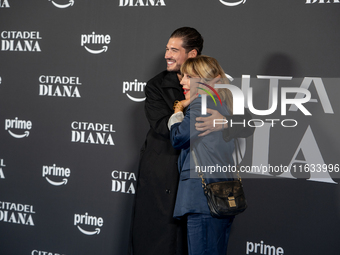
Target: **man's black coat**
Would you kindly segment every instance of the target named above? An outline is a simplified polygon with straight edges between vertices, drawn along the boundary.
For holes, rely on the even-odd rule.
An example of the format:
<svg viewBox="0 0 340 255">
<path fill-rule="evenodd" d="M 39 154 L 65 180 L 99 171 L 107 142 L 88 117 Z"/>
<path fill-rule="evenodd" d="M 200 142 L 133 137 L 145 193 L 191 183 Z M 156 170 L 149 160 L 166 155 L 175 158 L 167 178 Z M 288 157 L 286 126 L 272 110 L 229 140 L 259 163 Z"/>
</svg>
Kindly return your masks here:
<svg viewBox="0 0 340 255">
<path fill-rule="evenodd" d="M 177 74 L 173 72 L 163 71 L 148 82 L 145 88 L 146 99 L 145 104 L 145 113 L 150 125 L 150 129 L 147 135 L 141 154 L 133 222 L 133 255 L 163 255 L 186 254 L 185 227 L 181 221 L 172 218 L 176 196 L 179 174 L 177 166 L 177 161 L 180 151 L 175 150 L 172 146 L 169 138 L 169 130 L 167 124 L 170 117 L 174 113 L 173 105 L 176 100 L 184 100 L 184 95 Z"/>
</svg>

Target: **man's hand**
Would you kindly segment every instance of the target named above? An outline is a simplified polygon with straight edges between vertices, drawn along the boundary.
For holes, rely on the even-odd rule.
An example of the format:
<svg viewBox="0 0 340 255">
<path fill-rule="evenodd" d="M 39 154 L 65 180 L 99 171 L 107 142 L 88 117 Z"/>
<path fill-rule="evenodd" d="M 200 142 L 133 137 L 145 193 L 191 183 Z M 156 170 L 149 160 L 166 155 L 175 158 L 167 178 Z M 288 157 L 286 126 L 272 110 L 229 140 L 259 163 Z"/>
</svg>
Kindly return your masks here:
<svg viewBox="0 0 340 255">
<path fill-rule="evenodd" d="M 222 130 L 222 125 L 220 124 L 215 125 L 215 128 L 214 125 L 214 120 L 217 119 L 222 119 L 226 118 L 217 111 L 218 110 L 213 110 L 208 108 L 207 111 L 207 113 L 211 114 L 210 116 L 206 117 L 197 117 L 196 120 L 195 126 L 197 131 L 201 131 L 204 132 L 198 135 L 199 136 L 204 136 L 212 132 L 218 131 Z M 225 128 L 229 126 L 226 124 L 223 125 L 224 129 Z"/>
</svg>

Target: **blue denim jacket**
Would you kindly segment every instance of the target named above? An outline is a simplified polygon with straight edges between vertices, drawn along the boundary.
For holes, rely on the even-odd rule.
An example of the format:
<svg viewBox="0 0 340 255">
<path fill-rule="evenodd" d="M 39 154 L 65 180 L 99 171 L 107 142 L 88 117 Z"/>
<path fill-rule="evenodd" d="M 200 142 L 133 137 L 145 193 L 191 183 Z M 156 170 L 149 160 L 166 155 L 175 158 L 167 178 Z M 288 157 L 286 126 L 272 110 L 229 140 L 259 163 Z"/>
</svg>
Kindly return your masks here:
<svg viewBox="0 0 340 255">
<path fill-rule="evenodd" d="M 201 180 L 198 176 L 197 169 L 191 155 L 191 149 L 194 149 L 197 158 L 202 171 L 206 170 L 209 167 L 214 167 L 226 170 L 226 167 L 234 165 L 232 154 L 234 150 L 234 143 L 232 139 L 230 142 L 224 142 L 222 131 L 213 132 L 203 137 L 197 137 L 200 132 L 195 129 L 196 117 L 203 116 L 207 116 L 201 114 L 201 97 L 194 100 L 188 107 L 185 113 L 184 119 L 180 122 L 173 124 L 170 130 L 170 137 L 172 144 L 175 149 L 182 149 L 178 161 L 178 165 L 180 176 L 174 212 L 173 216 L 177 218 L 189 213 L 193 213 L 210 214 L 205 195 L 202 187 Z M 205 172 L 204 174 L 207 183 L 224 180 L 232 179 L 232 175 L 226 173 L 212 174 Z M 218 110 L 224 116 L 229 115 L 226 104 L 222 102 L 222 106 L 217 100 L 217 106 L 212 99 L 207 97 L 207 108 Z"/>
</svg>

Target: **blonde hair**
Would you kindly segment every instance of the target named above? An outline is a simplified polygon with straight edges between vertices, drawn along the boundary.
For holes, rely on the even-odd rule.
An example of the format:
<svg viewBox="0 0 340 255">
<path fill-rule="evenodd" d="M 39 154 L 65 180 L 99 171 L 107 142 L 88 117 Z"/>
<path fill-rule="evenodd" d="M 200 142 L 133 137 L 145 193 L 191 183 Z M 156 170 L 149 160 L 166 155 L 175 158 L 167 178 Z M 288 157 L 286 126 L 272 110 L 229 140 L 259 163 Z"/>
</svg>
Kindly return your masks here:
<svg viewBox="0 0 340 255">
<path fill-rule="evenodd" d="M 199 77 L 202 79 L 212 79 L 220 75 L 223 80 L 224 78 L 224 83 L 229 83 L 229 82 L 222 68 L 219 64 L 216 59 L 208 56 L 201 55 L 194 58 L 188 58 L 182 65 L 180 70 L 182 74 L 186 74 L 195 77 Z M 232 114 L 233 110 L 233 102 L 232 93 L 226 88 L 216 90 L 221 98 L 221 100 L 225 102 L 231 114 Z"/>
</svg>

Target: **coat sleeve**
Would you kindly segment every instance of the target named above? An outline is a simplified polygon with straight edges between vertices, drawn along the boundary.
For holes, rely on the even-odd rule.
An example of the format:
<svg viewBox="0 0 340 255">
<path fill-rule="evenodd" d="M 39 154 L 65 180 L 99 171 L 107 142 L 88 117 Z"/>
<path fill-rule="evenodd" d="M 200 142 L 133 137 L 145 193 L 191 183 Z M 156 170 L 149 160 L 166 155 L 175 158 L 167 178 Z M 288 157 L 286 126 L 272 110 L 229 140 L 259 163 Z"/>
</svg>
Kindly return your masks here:
<svg viewBox="0 0 340 255">
<path fill-rule="evenodd" d="M 239 115 L 225 116 L 228 121 L 229 124 L 232 120 L 233 123 L 239 122 L 237 123 L 243 123 L 245 120 L 246 125 L 245 127 L 241 124 L 237 124 L 232 127 L 229 126 L 229 127 L 223 130 L 223 139 L 227 142 L 233 139 L 234 138 L 245 138 L 252 135 L 254 133 L 255 127 L 251 127 L 247 126 L 248 121 L 253 118 L 249 112 L 245 107 L 245 114 L 243 115 Z"/>
<path fill-rule="evenodd" d="M 185 114 L 184 119 L 180 122 L 176 123 L 171 126 L 170 133 L 170 137 L 173 147 L 178 150 L 188 148 L 190 145 L 190 140 L 193 141 L 197 138 L 199 133 L 201 133 L 202 132 L 196 130 L 196 128 L 191 129 L 190 126 L 190 119 L 191 119 L 195 121 L 196 117 L 200 116 L 200 103 L 196 100 L 194 100 L 190 105 Z"/>
<path fill-rule="evenodd" d="M 169 138 L 169 130 L 167 126 L 168 121 L 173 112 L 169 107 L 166 102 L 162 96 L 161 92 L 155 83 L 148 82 L 147 86 L 145 88 L 146 101 L 145 102 L 145 113 L 151 127 L 155 132 L 165 138 Z"/>
</svg>

